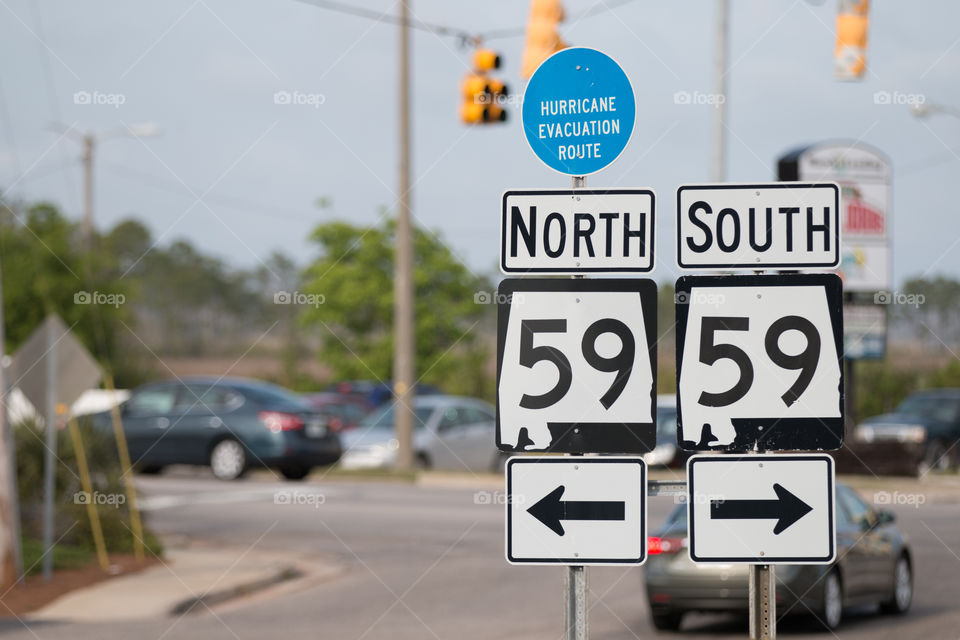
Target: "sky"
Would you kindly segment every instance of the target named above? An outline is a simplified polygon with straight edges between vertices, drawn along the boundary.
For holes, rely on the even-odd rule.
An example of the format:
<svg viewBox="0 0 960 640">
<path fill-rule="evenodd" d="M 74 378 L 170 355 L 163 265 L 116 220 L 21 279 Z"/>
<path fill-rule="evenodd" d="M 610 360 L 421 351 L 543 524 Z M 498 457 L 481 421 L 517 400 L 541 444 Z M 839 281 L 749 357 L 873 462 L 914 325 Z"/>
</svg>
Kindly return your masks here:
<svg viewBox="0 0 960 640">
<path fill-rule="evenodd" d="M 317 225 L 336 219 L 372 225 L 395 206 L 397 187 L 397 27 L 328 11 L 300 0 L 170 0 L 164 3 L 48 0 L 0 0 L 0 189 L 7 198 L 54 201 L 74 220 L 82 213 L 81 146 L 55 129 L 58 121 L 80 131 L 105 133 L 143 122 L 157 123 L 162 135 L 148 138 L 113 137 L 97 145 L 94 222 L 102 230 L 131 215 L 143 220 L 162 245 L 183 237 L 237 267 L 254 268 L 279 249 L 303 265 L 319 253 L 309 236 Z M 921 120 L 910 113 L 911 100 L 960 108 L 960 4 L 952 2 L 875 2 L 871 8 L 867 75 L 862 82 L 842 83 L 833 77 L 835 3 L 798 0 L 741 0 L 731 3 L 727 111 L 727 181 L 774 181 L 777 157 L 790 149 L 827 139 L 855 139 L 886 152 L 893 164 L 893 269 L 895 286 L 913 276 L 960 275 L 960 209 L 952 190 L 960 173 L 960 117 L 938 113 Z M 559 29 L 568 44 L 601 49 L 618 61 L 631 79 L 637 98 L 637 119 L 632 141 L 616 163 L 587 179 L 590 187 L 650 187 L 658 194 L 657 280 L 677 278 L 673 245 L 676 189 L 680 184 L 710 181 L 712 105 L 676 103 L 676 92 L 708 94 L 712 91 L 715 4 L 705 0 L 672 2 L 565 0 L 568 19 Z M 500 194 L 507 189 L 569 187 L 569 178 L 550 170 L 533 155 L 524 138 L 516 102 L 505 125 L 468 127 L 459 122 L 460 81 L 469 68 L 470 51 L 455 38 L 416 30 L 411 36 L 413 85 L 413 211 L 417 224 L 433 229 L 475 273 L 497 276 Z M 414 18 L 475 33 L 525 25 L 529 3 L 517 0 L 411 0 Z M 500 76 L 519 94 L 522 36 L 488 41 L 504 58 Z M 354 5 L 393 15 L 399 9 L 395 0 L 358 0 Z M 580 20 L 571 17 L 596 6 L 596 15 Z M 893 96 L 887 105 L 874 99 L 878 91 Z M 289 103 L 274 98 L 279 91 L 293 96 Z"/>
</svg>

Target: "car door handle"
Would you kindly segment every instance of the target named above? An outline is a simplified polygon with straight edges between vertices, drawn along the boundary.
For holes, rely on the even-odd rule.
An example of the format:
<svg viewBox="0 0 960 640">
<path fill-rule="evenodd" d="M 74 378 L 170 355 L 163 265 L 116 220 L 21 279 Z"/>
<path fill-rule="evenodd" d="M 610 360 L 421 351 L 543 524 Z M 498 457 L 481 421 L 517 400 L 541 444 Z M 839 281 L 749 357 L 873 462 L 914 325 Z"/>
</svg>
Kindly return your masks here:
<svg viewBox="0 0 960 640">
<path fill-rule="evenodd" d="M 208 426 L 212 428 L 217 428 L 222 427 L 224 423 L 219 417 L 215 416 L 208 419 Z"/>
<path fill-rule="evenodd" d="M 170 426 L 170 422 L 168 418 L 164 417 L 161 417 L 156 419 L 155 423 L 155 427 L 164 429 Z"/>
</svg>

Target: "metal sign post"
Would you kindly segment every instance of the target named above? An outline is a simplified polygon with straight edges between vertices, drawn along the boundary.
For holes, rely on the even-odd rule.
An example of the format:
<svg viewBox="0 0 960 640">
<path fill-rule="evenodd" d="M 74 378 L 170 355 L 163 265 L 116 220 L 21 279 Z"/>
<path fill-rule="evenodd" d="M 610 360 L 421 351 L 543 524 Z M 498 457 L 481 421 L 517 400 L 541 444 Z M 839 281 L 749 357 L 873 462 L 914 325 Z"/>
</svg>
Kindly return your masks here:
<svg viewBox="0 0 960 640">
<path fill-rule="evenodd" d="M 565 628 L 567 640 L 586 640 L 588 636 L 586 604 L 586 567 L 581 565 L 567 566 L 565 581 L 566 598 L 565 603 Z M 585 176 L 572 176 L 572 189 L 585 188 Z"/>
<path fill-rule="evenodd" d="M 754 565 L 749 566 L 749 628 L 751 640 L 773 640 L 776 636 L 775 566 L 770 564 Z"/>
</svg>

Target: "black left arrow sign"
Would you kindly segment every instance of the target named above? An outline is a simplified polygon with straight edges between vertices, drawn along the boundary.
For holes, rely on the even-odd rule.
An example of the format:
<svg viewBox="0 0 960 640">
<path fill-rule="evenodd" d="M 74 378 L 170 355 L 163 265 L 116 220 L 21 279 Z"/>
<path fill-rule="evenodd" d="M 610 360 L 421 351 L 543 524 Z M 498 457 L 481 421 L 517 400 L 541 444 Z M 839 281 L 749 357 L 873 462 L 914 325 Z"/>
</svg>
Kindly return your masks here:
<svg viewBox="0 0 960 640">
<path fill-rule="evenodd" d="M 563 536 L 565 532 L 560 520 L 599 521 L 625 521 L 625 501 L 560 501 L 566 487 L 560 485 L 527 510 L 534 517 L 557 534 Z"/>
<path fill-rule="evenodd" d="M 775 483 L 773 488 L 778 498 L 774 500 L 711 500 L 710 517 L 714 519 L 777 519 L 773 534 L 778 535 L 812 510 L 811 506 L 780 485 Z"/>
</svg>

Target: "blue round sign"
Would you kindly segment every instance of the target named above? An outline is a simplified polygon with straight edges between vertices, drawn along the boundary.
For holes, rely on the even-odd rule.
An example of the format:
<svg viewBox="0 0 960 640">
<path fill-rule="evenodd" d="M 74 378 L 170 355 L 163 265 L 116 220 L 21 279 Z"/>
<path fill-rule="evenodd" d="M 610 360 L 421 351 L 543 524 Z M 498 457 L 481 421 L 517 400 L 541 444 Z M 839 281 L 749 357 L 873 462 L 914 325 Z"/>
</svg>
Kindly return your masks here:
<svg viewBox="0 0 960 640">
<path fill-rule="evenodd" d="M 619 157 L 631 137 L 635 122 L 636 104 L 632 85 L 621 67 L 605 53 L 589 48 L 577 47 L 562 50 L 552 55 L 541 64 L 531 78 L 524 93 L 522 112 L 522 120 L 526 138 L 535 154 L 549 167 L 561 173 L 574 176 L 589 175 L 606 167 Z"/>
</svg>

